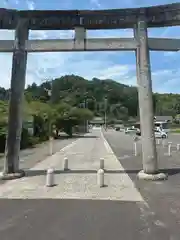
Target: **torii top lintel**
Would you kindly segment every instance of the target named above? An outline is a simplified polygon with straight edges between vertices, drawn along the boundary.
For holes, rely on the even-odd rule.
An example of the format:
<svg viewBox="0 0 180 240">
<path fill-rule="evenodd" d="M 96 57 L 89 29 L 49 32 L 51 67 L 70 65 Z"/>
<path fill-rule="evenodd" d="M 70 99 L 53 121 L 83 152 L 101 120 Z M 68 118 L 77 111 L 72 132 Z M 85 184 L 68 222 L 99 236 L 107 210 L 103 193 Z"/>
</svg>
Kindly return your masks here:
<svg viewBox="0 0 180 240">
<path fill-rule="evenodd" d="M 28 28 L 34 30 L 67 30 L 74 29 L 74 27 L 82 26 L 86 29 L 116 29 L 133 28 L 138 19 L 142 17 L 147 22 L 147 26 L 150 27 L 175 26 L 180 25 L 180 2 L 171 4 L 139 8 L 114 9 L 110 10 L 20 10 L 6 9 L 0 8 L 0 29 L 16 29 L 17 23 L 19 19 L 27 19 Z"/>
</svg>

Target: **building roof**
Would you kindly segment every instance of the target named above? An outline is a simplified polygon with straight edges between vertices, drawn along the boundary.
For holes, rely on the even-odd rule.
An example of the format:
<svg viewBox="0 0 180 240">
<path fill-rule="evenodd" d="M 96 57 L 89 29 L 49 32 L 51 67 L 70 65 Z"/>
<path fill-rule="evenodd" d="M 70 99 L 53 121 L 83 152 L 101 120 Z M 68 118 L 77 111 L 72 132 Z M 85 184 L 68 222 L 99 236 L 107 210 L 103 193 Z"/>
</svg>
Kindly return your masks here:
<svg viewBox="0 0 180 240">
<path fill-rule="evenodd" d="M 173 117 L 171 116 L 155 116 L 155 120 L 158 121 L 172 121 L 173 119 Z"/>
<path fill-rule="evenodd" d="M 104 119 L 101 117 L 95 117 L 94 116 L 93 121 L 102 121 Z"/>
<path fill-rule="evenodd" d="M 100 123 L 104 123 L 104 119 L 101 117 L 94 117 L 94 118 L 89 122 L 93 124 L 93 123 L 95 124 L 98 123 L 96 124 Z"/>
</svg>

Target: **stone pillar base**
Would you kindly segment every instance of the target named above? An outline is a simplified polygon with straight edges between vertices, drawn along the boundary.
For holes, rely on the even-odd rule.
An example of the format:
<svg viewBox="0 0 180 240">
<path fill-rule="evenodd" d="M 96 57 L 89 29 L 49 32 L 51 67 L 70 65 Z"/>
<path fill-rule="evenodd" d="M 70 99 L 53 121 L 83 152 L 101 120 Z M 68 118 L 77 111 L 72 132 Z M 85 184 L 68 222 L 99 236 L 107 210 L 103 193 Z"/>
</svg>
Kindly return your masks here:
<svg viewBox="0 0 180 240">
<path fill-rule="evenodd" d="M 167 180 L 168 176 L 167 174 L 163 173 L 148 174 L 143 171 L 145 170 L 141 170 L 137 175 L 138 179 L 143 180 L 149 180 L 154 181 Z"/>
<path fill-rule="evenodd" d="M 0 180 L 11 180 L 21 178 L 25 176 L 25 172 L 22 170 L 20 170 L 14 173 L 7 173 L 1 172 L 0 175 Z"/>
</svg>

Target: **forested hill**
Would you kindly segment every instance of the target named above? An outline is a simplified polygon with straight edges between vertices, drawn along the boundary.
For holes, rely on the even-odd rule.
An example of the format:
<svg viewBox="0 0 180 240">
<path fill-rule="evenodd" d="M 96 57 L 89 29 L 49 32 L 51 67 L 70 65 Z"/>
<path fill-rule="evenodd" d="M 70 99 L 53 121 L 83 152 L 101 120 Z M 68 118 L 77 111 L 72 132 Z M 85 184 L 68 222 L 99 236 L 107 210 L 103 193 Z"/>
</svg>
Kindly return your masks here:
<svg viewBox="0 0 180 240">
<path fill-rule="evenodd" d="M 73 106 L 83 106 L 84 103 L 86 103 L 86 107 L 93 111 L 96 116 L 104 115 L 104 110 L 107 105 L 107 113 L 109 117 L 120 119 L 122 118 L 126 118 L 129 116 L 137 116 L 137 91 L 135 87 L 129 87 L 125 85 L 116 82 L 112 80 L 100 80 L 95 78 L 89 81 L 79 76 L 72 75 L 70 76 L 64 76 L 60 78 L 54 80 L 52 86 L 52 91 L 53 93 L 52 100 L 55 104 L 60 101 L 66 102 Z M 38 87 L 34 84 L 28 87 L 26 91 L 26 95 L 29 100 L 32 98 L 37 98 L 47 102 L 48 98 L 47 94 L 44 90 L 44 88 L 50 89 L 50 84 L 51 83 L 47 82 Z M 105 102 L 105 98 L 107 98 L 107 103 Z"/>
<path fill-rule="evenodd" d="M 71 75 L 67 75 L 61 77 L 54 80 L 52 86 L 52 102 L 55 103 L 62 102 L 66 102 L 73 106 L 82 106 L 86 99 L 86 107 L 87 107 L 94 112 L 96 116 L 103 115 L 106 104 L 105 99 L 106 97 L 108 99 L 107 104 L 107 110 L 109 118 L 110 116 L 120 119 L 131 117 L 136 117 L 138 108 L 138 101 L 137 88 L 135 87 L 124 85 L 110 79 L 105 80 L 101 80 L 94 78 L 90 81 L 83 78 L 79 76 Z M 176 94 L 162 94 L 154 93 L 154 99 L 155 115 L 169 115 L 174 116 L 180 113 L 180 95 Z M 25 96 L 28 101 L 33 101 L 31 100 L 37 99 L 45 102 L 50 100 L 49 99 L 46 89 L 51 89 L 51 86 L 49 82 L 45 82 L 38 86 L 35 83 L 30 86 L 28 86 L 25 92 Z M 9 91 L 2 88 L 0 88 L 0 94 L 1 100 L 7 99 L 9 95 Z"/>
</svg>

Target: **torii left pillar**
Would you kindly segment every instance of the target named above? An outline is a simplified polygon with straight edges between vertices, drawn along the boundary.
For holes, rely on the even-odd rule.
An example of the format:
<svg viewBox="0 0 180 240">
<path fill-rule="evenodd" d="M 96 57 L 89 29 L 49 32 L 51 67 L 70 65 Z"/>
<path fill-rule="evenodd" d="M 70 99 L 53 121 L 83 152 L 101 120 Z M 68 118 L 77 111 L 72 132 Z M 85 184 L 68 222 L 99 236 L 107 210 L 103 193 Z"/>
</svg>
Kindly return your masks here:
<svg viewBox="0 0 180 240">
<path fill-rule="evenodd" d="M 19 159 L 20 147 L 22 127 L 23 115 L 23 108 L 24 92 L 25 84 L 26 70 L 27 60 L 26 41 L 28 38 L 29 31 L 27 23 L 25 19 L 20 18 L 17 25 L 15 32 L 15 44 L 14 48 L 12 64 L 11 83 L 11 89 L 9 105 L 8 131 L 6 146 L 6 156 L 3 175 L 1 176 L 5 179 L 11 179 L 20 177 L 24 176 L 24 171 L 19 169 Z"/>
</svg>

